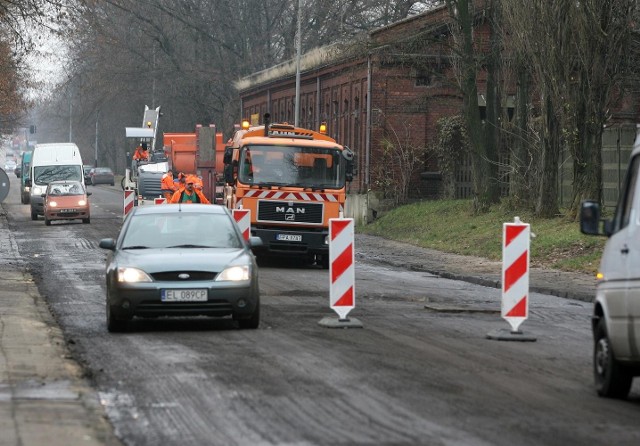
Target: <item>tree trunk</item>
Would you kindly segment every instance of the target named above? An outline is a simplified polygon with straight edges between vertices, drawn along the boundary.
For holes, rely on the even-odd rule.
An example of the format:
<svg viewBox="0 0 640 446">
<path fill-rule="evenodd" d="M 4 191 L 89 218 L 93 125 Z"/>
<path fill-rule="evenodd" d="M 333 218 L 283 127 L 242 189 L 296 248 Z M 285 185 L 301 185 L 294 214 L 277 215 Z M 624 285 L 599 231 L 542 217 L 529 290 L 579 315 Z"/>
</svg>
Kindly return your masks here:
<svg viewBox="0 0 640 446">
<path fill-rule="evenodd" d="M 546 124 L 546 128 L 544 132 L 541 166 L 541 176 L 539 194 L 535 212 L 536 216 L 544 218 L 551 218 L 556 216 L 559 212 L 557 200 L 558 194 L 557 195 L 558 163 L 560 150 L 561 132 L 561 126 L 557 117 L 554 112 L 554 108 L 551 100 L 548 94 L 544 94 L 544 101 L 543 114 Z"/>
</svg>

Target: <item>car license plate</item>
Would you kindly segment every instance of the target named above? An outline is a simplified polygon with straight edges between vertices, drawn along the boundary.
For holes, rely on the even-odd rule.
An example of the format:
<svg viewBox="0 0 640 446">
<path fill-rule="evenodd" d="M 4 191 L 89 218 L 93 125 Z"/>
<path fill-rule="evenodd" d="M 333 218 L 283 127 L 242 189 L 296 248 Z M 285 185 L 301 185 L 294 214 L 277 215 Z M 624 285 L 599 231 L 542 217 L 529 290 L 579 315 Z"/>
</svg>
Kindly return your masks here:
<svg viewBox="0 0 640 446">
<path fill-rule="evenodd" d="M 162 289 L 161 292 L 161 300 L 164 302 L 198 302 L 207 301 L 207 289 L 178 289 L 174 290 L 170 289 Z"/>
<path fill-rule="evenodd" d="M 72 213 L 77 211 L 74 209 L 62 209 L 58 212 L 63 213 Z"/>
<path fill-rule="evenodd" d="M 276 240 L 281 241 L 288 241 L 301 242 L 302 240 L 302 235 L 290 234 L 277 234 Z"/>
</svg>

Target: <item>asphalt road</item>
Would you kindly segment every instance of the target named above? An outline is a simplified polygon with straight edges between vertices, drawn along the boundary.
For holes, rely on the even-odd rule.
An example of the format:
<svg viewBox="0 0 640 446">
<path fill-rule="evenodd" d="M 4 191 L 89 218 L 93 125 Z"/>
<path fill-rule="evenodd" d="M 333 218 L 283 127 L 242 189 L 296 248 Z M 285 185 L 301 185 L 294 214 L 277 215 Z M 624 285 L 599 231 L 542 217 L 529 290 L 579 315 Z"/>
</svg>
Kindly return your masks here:
<svg viewBox="0 0 640 446">
<path fill-rule="evenodd" d="M 499 315 L 500 297 L 498 289 L 367 261 L 366 257 L 356 256 L 356 307 L 350 315 L 364 323 L 360 329 L 329 329 L 317 322 L 333 314 L 329 307 L 328 271 L 290 263 L 261 267 L 262 323 L 258 330 L 238 330 L 230 320 L 188 319 L 137 320 L 131 333 L 109 334 L 105 326 L 104 252 L 97 246 L 99 238 L 115 236 L 122 220 L 120 188 L 100 185 L 93 188 L 91 225 L 74 222 L 45 226 L 43 220 L 30 221 L 29 206 L 21 204 L 14 189 L 3 204 L 19 250 L 62 331 L 72 353 L 94 385 L 117 436 L 127 445 L 552 445 L 637 445 L 640 441 L 640 386 L 637 382 L 628 401 L 607 400 L 597 397 L 592 385 L 591 362 L 590 303 L 537 293 L 531 294 L 530 317 L 521 328 L 537 342 L 506 342 L 487 339 L 488 332 L 509 326 Z M 377 257 L 386 255 L 382 247 Z"/>
</svg>

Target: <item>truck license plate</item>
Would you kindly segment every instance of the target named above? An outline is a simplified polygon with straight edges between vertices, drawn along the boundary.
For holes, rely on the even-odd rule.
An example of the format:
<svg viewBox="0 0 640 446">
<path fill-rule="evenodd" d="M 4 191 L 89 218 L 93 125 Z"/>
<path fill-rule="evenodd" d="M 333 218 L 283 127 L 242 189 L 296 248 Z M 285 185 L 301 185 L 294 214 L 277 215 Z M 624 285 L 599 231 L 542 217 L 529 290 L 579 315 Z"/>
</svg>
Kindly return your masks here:
<svg viewBox="0 0 640 446">
<path fill-rule="evenodd" d="M 207 289 L 178 289 L 174 290 L 170 289 L 162 289 L 161 292 L 161 300 L 164 302 L 198 302 L 207 301 Z"/>
<path fill-rule="evenodd" d="M 277 237 L 276 237 L 278 241 L 288 241 L 301 242 L 302 240 L 302 235 L 290 234 L 278 234 Z"/>
</svg>

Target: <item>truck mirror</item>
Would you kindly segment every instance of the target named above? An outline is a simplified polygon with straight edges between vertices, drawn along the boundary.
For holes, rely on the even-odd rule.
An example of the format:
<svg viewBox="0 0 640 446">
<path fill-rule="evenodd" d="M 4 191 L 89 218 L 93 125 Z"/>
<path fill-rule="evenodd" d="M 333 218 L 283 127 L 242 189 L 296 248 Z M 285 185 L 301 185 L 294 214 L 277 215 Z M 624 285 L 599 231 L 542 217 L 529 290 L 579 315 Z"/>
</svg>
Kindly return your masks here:
<svg viewBox="0 0 640 446">
<path fill-rule="evenodd" d="M 224 169 L 224 179 L 225 183 L 230 184 L 232 184 L 234 180 L 233 169 L 233 165 L 231 164 L 225 164 Z"/>
<path fill-rule="evenodd" d="M 32 185 L 32 183 L 30 179 L 25 179 L 25 186 L 27 187 L 31 187 Z"/>
<path fill-rule="evenodd" d="M 601 210 L 598 202 L 589 200 L 582 201 L 580 212 L 580 231 L 585 234 L 594 235 L 599 235 L 604 233 L 600 231 Z"/>
<path fill-rule="evenodd" d="M 232 159 L 233 148 L 231 147 L 225 147 L 223 158 L 223 163 L 226 164 L 230 164 Z"/>
</svg>

